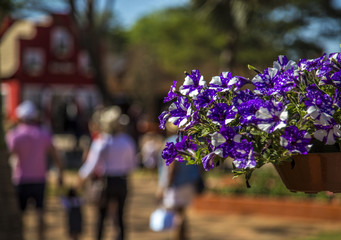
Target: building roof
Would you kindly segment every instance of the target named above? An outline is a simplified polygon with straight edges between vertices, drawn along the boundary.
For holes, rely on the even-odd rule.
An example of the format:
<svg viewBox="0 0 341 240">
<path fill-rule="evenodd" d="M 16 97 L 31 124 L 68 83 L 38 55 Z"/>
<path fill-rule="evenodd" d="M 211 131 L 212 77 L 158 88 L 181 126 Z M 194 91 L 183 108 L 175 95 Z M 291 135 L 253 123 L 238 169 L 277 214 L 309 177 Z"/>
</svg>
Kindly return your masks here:
<svg viewBox="0 0 341 240">
<path fill-rule="evenodd" d="M 6 30 L 3 34 L 1 38 L 0 45 L 0 74 L 1 78 L 8 78 L 12 77 L 19 68 L 20 58 L 19 53 L 20 49 L 19 44 L 19 39 L 31 39 L 35 36 L 36 32 L 36 28 L 34 23 L 29 21 L 19 20 L 12 23 Z"/>
<path fill-rule="evenodd" d="M 93 84 L 93 77 L 90 58 L 88 52 L 84 49 L 80 47 L 78 33 L 73 24 L 71 17 L 67 14 L 54 13 L 39 22 L 24 20 L 13 20 L 9 22 L 5 22 L 0 28 L 0 78 L 4 80 L 16 79 L 25 84 L 41 84 L 45 85 L 54 84 Z"/>
</svg>

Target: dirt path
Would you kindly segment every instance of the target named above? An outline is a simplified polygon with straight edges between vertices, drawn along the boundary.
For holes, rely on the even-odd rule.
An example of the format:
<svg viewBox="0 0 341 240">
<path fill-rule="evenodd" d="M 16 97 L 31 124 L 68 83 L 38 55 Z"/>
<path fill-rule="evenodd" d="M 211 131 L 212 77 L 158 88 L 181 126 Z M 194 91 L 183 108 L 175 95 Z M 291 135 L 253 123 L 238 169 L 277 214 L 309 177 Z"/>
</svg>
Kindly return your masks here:
<svg viewBox="0 0 341 240">
<path fill-rule="evenodd" d="M 229 215 L 231 216 L 199 213 L 193 209 L 189 209 L 190 231 L 190 238 L 195 240 L 282 240 L 295 239 L 306 236 L 312 236 L 323 231 L 336 231 L 341 229 L 341 222 L 319 221 L 312 221 L 283 218 L 281 216 L 273 217 L 238 215 Z M 154 232 L 149 229 L 149 216 L 155 207 L 154 202 L 154 194 L 156 187 L 156 179 L 155 175 L 138 173 L 133 175 L 132 182 L 132 187 L 127 208 L 128 240 L 171 240 L 171 232 Z M 61 240 L 68 239 L 66 233 L 64 223 L 64 213 L 56 197 L 48 197 L 46 209 L 47 240 Z M 95 222 L 94 210 L 92 206 L 85 205 L 84 210 L 84 232 L 80 240 L 90 240 L 94 239 L 93 230 L 93 225 Z M 35 217 L 32 210 L 29 210 L 25 217 L 25 240 L 36 240 L 36 224 Z M 106 232 L 103 240 L 112 240 L 114 234 L 109 226 L 110 222 L 107 222 Z"/>
</svg>

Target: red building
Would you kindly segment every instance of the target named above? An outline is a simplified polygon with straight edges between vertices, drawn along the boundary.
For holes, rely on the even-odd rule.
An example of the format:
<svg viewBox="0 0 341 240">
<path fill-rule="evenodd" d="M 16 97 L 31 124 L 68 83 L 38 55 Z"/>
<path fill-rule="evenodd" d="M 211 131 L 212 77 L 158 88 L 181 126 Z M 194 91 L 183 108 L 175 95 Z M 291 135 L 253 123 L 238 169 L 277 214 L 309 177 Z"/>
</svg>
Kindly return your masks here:
<svg viewBox="0 0 341 240">
<path fill-rule="evenodd" d="M 79 47 L 76 31 L 70 17 L 64 14 L 53 14 L 40 23 L 20 20 L 6 20 L 0 30 L 1 43 L 0 41 L 0 75 L 2 79 L 1 90 L 3 101 L 4 112 L 7 119 L 15 120 L 15 108 L 21 101 L 29 99 L 35 102 L 42 109 L 44 119 L 49 121 L 54 129 L 58 131 L 63 131 L 63 121 L 68 117 L 74 117 L 81 118 L 83 114 L 89 114 L 96 105 L 100 103 L 100 97 L 93 83 L 88 54 Z"/>
</svg>

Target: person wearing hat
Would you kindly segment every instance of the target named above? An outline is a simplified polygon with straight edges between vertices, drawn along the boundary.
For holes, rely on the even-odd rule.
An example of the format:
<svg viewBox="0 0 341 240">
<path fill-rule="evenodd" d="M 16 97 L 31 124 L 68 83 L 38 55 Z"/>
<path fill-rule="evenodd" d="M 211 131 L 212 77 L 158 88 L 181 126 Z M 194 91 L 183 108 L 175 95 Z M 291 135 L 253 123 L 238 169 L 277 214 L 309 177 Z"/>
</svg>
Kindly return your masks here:
<svg viewBox="0 0 341 240">
<path fill-rule="evenodd" d="M 16 115 L 19 121 L 18 125 L 6 133 L 6 141 L 10 154 L 15 156 L 17 160 L 14 166 L 12 176 L 13 183 L 16 187 L 17 194 L 20 208 L 23 213 L 26 210 L 28 201 L 32 198 L 35 202 L 35 206 L 37 211 L 38 223 L 38 239 L 44 239 L 44 196 L 47 174 L 47 158 L 49 154 L 59 170 L 59 183 L 62 184 L 62 171 L 63 169 L 62 162 L 53 144 L 51 132 L 39 125 L 39 112 L 35 105 L 30 101 L 23 101 L 16 109 Z"/>
<path fill-rule="evenodd" d="M 96 169 L 96 173 L 100 175 L 105 184 L 98 204 L 97 239 L 100 240 L 103 234 L 103 227 L 106 214 L 110 217 L 113 222 L 114 231 L 118 233 L 116 239 L 121 240 L 125 240 L 125 225 L 123 216 L 126 198 L 128 193 L 128 175 L 137 167 L 136 150 L 136 145 L 132 137 L 125 133 L 122 128 L 122 119 L 121 109 L 117 106 L 111 106 L 103 109 L 100 114 L 99 121 L 99 125 L 101 132 L 100 137 L 98 137 L 92 142 L 85 163 L 80 167 L 79 174 L 82 182 L 90 177 Z"/>
</svg>

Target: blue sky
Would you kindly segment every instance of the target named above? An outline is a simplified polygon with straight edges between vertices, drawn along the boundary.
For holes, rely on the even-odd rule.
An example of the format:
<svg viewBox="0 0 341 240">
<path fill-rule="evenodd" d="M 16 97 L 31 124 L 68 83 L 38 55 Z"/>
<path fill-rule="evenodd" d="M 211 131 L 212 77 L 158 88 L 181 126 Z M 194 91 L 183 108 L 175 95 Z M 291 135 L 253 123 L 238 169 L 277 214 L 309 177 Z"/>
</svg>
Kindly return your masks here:
<svg viewBox="0 0 341 240">
<path fill-rule="evenodd" d="M 114 0 L 114 9 L 117 19 L 122 26 L 126 28 L 130 27 L 142 17 L 151 13 L 155 11 L 160 10 L 171 7 L 185 6 L 185 5 L 189 4 L 190 0 Z M 67 11 L 69 5 L 62 1 L 49 2 L 49 6 L 53 9 L 53 8 L 57 11 Z M 28 14 L 28 18 L 35 20 L 39 19 L 45 15 L 40 12 L 36 12 L 34 13 Z M 98 1 L 100 10 L 104 8 L 105 1 Z"/>
<path fill-rule="evenodd" d="M 184 6 L 190 3 L 190 0 L 114 0 L 114 10 L 116 14 L 117 20 L 121 25 L 126 28 L 130 28 L 137 21 L 142 17 L 151 13 L 155 11 L 164 9 L 170 7 Z M 327 39 L 320 43 L 324 46 L 326 53 L 335 52 L 339 52 L 340 48 L 339 44 L 341 43 L 339 39 Z M 314 29 L 307 29 L 306 34 L 303 34 L 302 37 L 307 37 L 311 38 L 314 34 Z M 332 0 L 336 7 L 341 8 L 341 0 Z"/>
<path fill-rule="evenodd" d="M 190 0 L 116 0 L 114 8 L 118 18 L 119 22 L 125 27 L 130 27 L 140 18 L 154 11 L 163 9 L 169 7 L 182 6 L 188 4 Z"/>
</svg>

